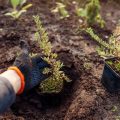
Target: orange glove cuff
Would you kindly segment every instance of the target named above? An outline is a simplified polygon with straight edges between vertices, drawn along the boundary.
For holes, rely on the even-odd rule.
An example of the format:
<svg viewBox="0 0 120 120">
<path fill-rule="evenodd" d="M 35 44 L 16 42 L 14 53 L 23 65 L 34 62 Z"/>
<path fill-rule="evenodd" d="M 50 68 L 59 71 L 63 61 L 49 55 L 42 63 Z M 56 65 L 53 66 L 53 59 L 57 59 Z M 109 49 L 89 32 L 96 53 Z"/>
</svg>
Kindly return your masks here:
<svg viewBox="0 0 120 120">
<path fill-rule="evenodd" d="M 20 94 L 24 91 L 25 85 L 25 80 L 24 76 L 20 70 L 15 66 L 11 66 L 13 67 L 9 67 L 8 70 L 12 70 L 16 71 L 16 72 L 19 76 L 21 80 L 21 87 L 18 92 L 17 94 L 19 95 Z"/>
</svg>

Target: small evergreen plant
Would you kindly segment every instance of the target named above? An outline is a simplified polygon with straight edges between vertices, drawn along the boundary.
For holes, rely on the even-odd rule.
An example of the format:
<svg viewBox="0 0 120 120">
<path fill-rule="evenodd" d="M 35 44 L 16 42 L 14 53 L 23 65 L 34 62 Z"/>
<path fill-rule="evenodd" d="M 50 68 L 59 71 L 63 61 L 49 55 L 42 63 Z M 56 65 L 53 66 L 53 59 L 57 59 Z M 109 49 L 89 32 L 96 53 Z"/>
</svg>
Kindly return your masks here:
<svg viewBox="0 0 120 120">
<path fill-rule="evenodd" d="M 50 77 L 48 78 L 40 84 L 40 89 L 41 89 L 43 93 L 57 93 L 61 91 L 63 87 L 63 84 L 64 80 L 69 81 L 69 80 L 62 70 L 60 69 L 63 67 L 63 63 L 62 63 L 58 60 L 57 59 L 57 54 L 52 52 L 52 46 L 50 42 L 49 41 L 48 35 L 46 31 L 43 27 L 41 22 L 39 18 L 39 16 L 34 16 L 34 20 L 36 24 L 37 30 L 37 32 L 35 34 L 35 38 L 38 42 L 42 51 L 42 52 L 44 55 L 43 59 L 52 67 L 48 68 L 45 68 L 43 73 L 46 74 L 51 73 Z"/>
<path fill-rule="evenodd" d="M 108 42 L 103 41 L 100 37 L 93 32 L 92 28 L 88 28 L 86 31 L 91 37 L 101 45 L 102 46 L 98 47 L 97 51 L 100 56 L 104 58 L 114 57 L 117 58 L 114 62 L 111 60 L 106 61 L 108 65 L 109 65 L 116 69 L 118 73 L 120 70 L 120 44 L 119 40 L 120 34 L 120 27 L 119 24 L 113 32 L 113 35 L 111 35 L 108 41 Z"/>
<path fill-rule="evenodd" d="M 97 51 L 100 56 L 104 58 L 111 57 L 120 57 L 120 43 L 117 38 L 118 38 L 120 30 L 120 26 L 118 27 L 117 25 L 117 27 L 113 33 L 113 35 L 111 35 L 108 41 L 109 42 L 106 42 L 100 38 L 97 34 L 95 34 L 92 28 L 87 28 L 86 32 L 97 42 L 102 46 L 100 47 L 98 47 Z"/>
</svg>

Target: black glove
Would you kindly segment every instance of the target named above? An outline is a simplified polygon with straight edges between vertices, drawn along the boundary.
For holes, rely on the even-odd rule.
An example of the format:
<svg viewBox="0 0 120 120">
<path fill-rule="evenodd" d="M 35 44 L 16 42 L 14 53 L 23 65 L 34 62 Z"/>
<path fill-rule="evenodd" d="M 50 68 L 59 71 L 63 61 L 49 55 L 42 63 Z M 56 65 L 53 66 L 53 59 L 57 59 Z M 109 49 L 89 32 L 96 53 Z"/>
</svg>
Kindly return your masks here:
<svg viewBox="0 0 120 120">
<path fill-rule="evenodd" d="M 16 59 L 14 63 L 14 67 L 15 66 L 21 71 L 24 76 L 25 80 L 25 89 L 23 90 L 28 90 L 38 85 L 49 76 L 42 73 L 42 72 L 45 67 L 49 67 L 49 66 L 40 56 L 36 56 L 31 58 L 29 55 L 29 49 L 27 43 L 26 43 L 23 41 L 21 41 L 20 46 L 21 44 L 22 51 L 18 57 Z"/>
</svg>

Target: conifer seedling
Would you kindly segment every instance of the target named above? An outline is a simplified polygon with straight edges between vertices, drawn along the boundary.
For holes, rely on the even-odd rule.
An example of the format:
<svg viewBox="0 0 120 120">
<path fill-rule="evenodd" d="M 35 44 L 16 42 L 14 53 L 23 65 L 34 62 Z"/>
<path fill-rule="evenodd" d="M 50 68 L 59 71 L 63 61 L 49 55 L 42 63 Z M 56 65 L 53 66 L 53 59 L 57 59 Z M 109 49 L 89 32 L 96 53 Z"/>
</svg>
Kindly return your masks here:
<svg viewBox="0 0 120 120">
<path fill-rule="evenodd" d="M 96 34 L 94 32 L 92 28 L 87 28 L 86 32 L 90 35 L 93 39 L 94 40 L 100 44 L 100 47 L 98 47 L 97 51 L 100 56 L 104 58 L 111 57 L 120 57 L 120 43 L 118 39 L 120 32 L 120 26 L 117 26 L 114 32 L 112 33 L 114 34 L 109 37 L 108 42 L 107 42 L 103 40 Z"/>
<path fill-rule="evenodd" d="M 115 30 L 114 30 L 112 35 L 109 37 L 108 42 L 106 42 L 103 40 L 96 34 L 94 32 L 92 29 L 93 28 L 88 28 L 86 31 L 92 38 L 100 44 L 100 47 L 97 48 L 97 51 L 100 56 L 105 59 L 108 58 L 115 58 L 115 61 L 109 60 L 106 61 L 107 64 L 111 66 L 119 72 L 120 70 L 120 44 L 119 40 L 120 34 L 120 26 L 118 25 Z"/>
<path fill-rule="evenodd" d="M 35 34 L 35 38 L 38 42 L 40 46 L 40 50 L 41 49 L 44 56 L 43 59 L 52 67 L 48 68 L 45 68 L 43 72 L 44 74 L 51 73 L 50 77 L 49 77 L 40 84 L 40 89 L 41 89 L 43 93 L 58 93 L 62 90 L 63 86 L 63 84 L 64 80 L 70 82 L 70 80 L 68 78 L 61 69 L 63 67 L 63 63 L 59 60 L 57 60 L 57 54 L 52 52 L 52 46 L 50 42 L 49 41 L 48 35 L 46 31 L 43 27 L 41 22 L 39 18 L 39 16 L 34 16 L 34 20 L 36 24 L 37 30 L 37 32 Z"/>
</svg>

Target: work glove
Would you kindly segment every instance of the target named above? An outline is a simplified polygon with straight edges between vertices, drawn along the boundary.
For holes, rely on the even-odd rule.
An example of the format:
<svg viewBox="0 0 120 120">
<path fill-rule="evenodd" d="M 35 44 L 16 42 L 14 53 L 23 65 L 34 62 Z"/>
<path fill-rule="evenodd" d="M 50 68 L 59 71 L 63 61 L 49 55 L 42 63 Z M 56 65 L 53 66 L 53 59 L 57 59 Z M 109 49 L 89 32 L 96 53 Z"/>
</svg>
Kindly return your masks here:
<svg viewBox="0 0 120 120">
<path fill-rule="evenodd" d="M 50 67 L 49 66 L 40 56 L 30 57 L 29 54 L 29 48 L 27 43 L 23 41 L 20 42 L 21 52 L 16 59 L 13 65 L 14 66 L 15 66 L 20 70 L 24 77 L 25 85 L 24 84 L 24 89 L 22 88 L 23 89 L 19 91 L 18 94 L 20 94 L 24 91 L 29 90 L 38 85 L 44 80 L 47 78 L 48 78 L 48 74 L 46 75 L 42 73 L 44 68 L 46 67 Z"/>
</svg>

